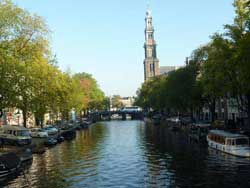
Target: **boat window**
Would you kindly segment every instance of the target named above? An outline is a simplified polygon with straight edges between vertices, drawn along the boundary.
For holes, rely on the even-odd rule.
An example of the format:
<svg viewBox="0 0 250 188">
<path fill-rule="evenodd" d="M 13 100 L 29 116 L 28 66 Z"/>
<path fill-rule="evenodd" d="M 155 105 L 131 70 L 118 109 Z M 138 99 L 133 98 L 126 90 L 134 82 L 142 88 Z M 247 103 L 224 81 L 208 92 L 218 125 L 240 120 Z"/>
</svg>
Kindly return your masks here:
<svg viewBox="0 0 250 188">
<path fill-rule="evenodd" d="M 231 139 L 227 139 L 227 145 L 231 145 L 232 144 Z"/>
<path fill-rule="evenodd" d="M 13 135 L 17 136 L 17 131 L 13 131 Z"/>
<path fill-rule="evenodd" d="M 222 144 L 226 143 L 225 142 L 224 137 L 220 137 L 219 143 L 220 142 Z"/>
<path fill-rule="evenodd" d="M 236 140 L 236 145 L 248 145 L 249 143 L 248 139 L 246 138 L 239 138 L 237 139 Z"/>
<path fill-rule="evenodd" d="M 29 132 L 25 130 L 21 130 L 20 132 L 19 130 L 17 136 L 29 136 Z"/>
</svg>

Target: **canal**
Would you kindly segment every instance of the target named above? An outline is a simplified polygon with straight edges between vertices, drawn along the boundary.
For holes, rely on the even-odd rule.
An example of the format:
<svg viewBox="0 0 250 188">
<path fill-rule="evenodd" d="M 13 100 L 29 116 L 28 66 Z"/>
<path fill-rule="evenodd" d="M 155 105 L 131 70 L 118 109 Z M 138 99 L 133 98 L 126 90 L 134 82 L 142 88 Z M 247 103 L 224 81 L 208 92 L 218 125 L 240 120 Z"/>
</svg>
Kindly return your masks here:
<svg viewBox="0 0 250 188">
<path fill-rule="evenodd" d="M 103 122 L 93 125 L 87 130 L 78 131 L 75 139 L 71 141 L 66 141 L 54 147 L 47 150 L 44 154 L 38 155 L 34 155 L 33 163 L 25 168 L 25 173 L 14 180 L 10 181 L 5 187 L 21 188 L 25 187 L 44 188 L 68 188 L 91 187 L 250 187 L 250 160 L 242 158 L 238 158 L 209 149 L 207 147 L 189 143 L 186 137 L 183 133 L 176 133 L 169 131 L 166 126 L 160 126 L 146 125 L 142 122 L 138 121 L 113 121 L 109 122 Z"/>
</svg>

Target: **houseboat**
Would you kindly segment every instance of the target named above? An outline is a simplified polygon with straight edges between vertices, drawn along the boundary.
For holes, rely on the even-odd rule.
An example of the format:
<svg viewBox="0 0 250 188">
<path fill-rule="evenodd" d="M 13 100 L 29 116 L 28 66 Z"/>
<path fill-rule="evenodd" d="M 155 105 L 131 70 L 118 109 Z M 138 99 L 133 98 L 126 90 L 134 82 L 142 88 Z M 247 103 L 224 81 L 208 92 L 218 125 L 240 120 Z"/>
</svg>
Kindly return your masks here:
<svg viewBox="0 0 250 188">
<path fill-rule="evenodd" d="M 202 143 L 206 143 L 207 139 L 207 136 L 209 131 L 211 127 L 210 123 L 202 122 L 198 122 L 200 123 L 196 123 L 192 124 L 192 125 L 189 131 L 189 139 L 199 143 L 201 142 Z"/>
<path fill-rule="evenodd" d="M 207 140 L 209 147 L 232 155 L 243 157 L 250 157 L 250 150 L 249 143 L 249 139 L 247 136 L 239 134 L 236 134 L 228 132 L 221 130 L 212 130 L 208 133 L 207 138 Z"/>
<path fill-rule="evenodd" d="M 5 125 L 0 128 L 0 138 L 1 144 L 10 145 L 19 145 L 17 146 L 27 145 L 31 144 L 32 139 L 30 135 L 29 130 L 25 128 L 20 126 L 15 126 Z"/>
</svg>

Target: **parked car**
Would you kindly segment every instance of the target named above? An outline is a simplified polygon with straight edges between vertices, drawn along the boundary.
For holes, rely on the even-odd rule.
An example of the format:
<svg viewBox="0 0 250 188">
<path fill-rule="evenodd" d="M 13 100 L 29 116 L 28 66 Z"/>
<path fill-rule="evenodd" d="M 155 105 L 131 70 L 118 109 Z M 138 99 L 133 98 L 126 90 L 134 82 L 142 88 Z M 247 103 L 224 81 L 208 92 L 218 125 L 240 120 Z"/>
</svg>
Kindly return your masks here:
<svg viewBox="0 0 250 188">
<path fill-rule="evenodd" d="M 193 121 L 191 117 L 189 116 L 184 116 L 180 118 L 181 124 L 183 125 L 187 125 L 193 123 Z"/>
<path fill-rule="evenodd" d="M 70 128 L 74 128 L 75 124 L 75 123 L 71 121 L 72 122 L 68 122 L 68 127 Z"/>
<path fill-rule="evenodd" d="M 56 139 L 58 144 L 59 143 L 60 143 L 64 141 L 64 137 L 62 136 L 58 136 Z"/>
<path fill-rule="evenodd" d="M 39 128 L 34 128 L 30 130 L 31 137 L 46 138 L 48 137 L 48 132 L 43 129 Z"/>
<path fill-rule="evenodd" d="M 52 146 L 57 144 L 58 143 L 56 139 L 52 138 L 48 138 L 46 142 L 45 143 L 46 146 Z"/>
<path fill-rule="evenodd" d="M 181 121 L 179 117 L 171 117 L 167 119 L 169 121 L 175 123 L 180 123 L 180 121 Z"/>
<path fill-rule="evenodd" d="M 47 126 L 42 129 L 48 133 L 48 135 L 53 135 L 58 133 L 59 131 L 57 128 L 51 125 L 49 125 Z"/>
<path fill-rule="evenodd" d="M 70 122 L 70 123 L 66 121 L 58 121 L 56 124 L 57 129 L 63 130 L 67 130 L 74 127 L 74 124 Z"/>
<path fill-rule="evenodd" d="M 224 129 L 225 125 L 225 121 L 223 120 L 216 120 L 212 123 L 212 127 L 215 129 Z"/>
<path fill-rule="evenodd" d="M 71 128 L 68 123 L 65 122 L 63 123 L 62 124 L 58 126 L 61 130 L 67 130 Z"/>
<path fill-rule="evenodd" d="M 92 123 L 90 121 L 84 120 L 80 123 L 81 128 L 88 128 L 88 126 Z"/>
</svg>

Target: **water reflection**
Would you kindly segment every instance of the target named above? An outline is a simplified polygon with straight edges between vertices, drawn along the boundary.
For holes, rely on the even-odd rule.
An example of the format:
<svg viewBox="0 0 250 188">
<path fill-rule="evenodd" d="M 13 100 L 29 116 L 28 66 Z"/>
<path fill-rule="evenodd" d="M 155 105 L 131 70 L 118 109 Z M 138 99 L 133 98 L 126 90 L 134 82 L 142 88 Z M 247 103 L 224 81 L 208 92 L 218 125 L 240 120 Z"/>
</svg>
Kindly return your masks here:
<svg viewBox="0 0 250 188">
<path fill-rule="evenodd" d="M 145 138 L 151 147 L 147 147 L 150 153 L 162 153 L 163 156 L 171 156 L 171 158 L 167 157 L 162 157 L 166 162 L 168 171 L 172 172 L 172 186 L 177 187 L 224 187 L 250 187 L 250 179 L 248 178 L 250 171 L 250 159 L 235 157 L 197 144 L 189 143 L 188 138 L 185 134 L 178 132 L 176 133 L 170 132 L 166 126 L 156 127 L 148 125 L 150 126 L 146 126 Z"/>
<path fill-rule="evenodd" d="M 16 179 L 8 183 L 7 187 L 44 187 L 48 188 L 89 187 L 216 187 L 220 186 L 231 187 L 250 187 L 250 181 L 249 177 L 250 169 L 250 163 L 248 159 L 239 158 L 218 152 L 196 144 L 189 143 L 185 134 L 181 133 L 174 133 L 168 130 L 166 126 L 158 126 L 146 125 L 142 122 L 138 121 L 113 121 L 100 123 L 90 127 L 88 130 L 79 131 L 75 140 L 64 142 L 48 150 L 42 155 L 34 155 L 33 164 L 27 168 L 25 175 L 21 175 Z"/>
</svg>

